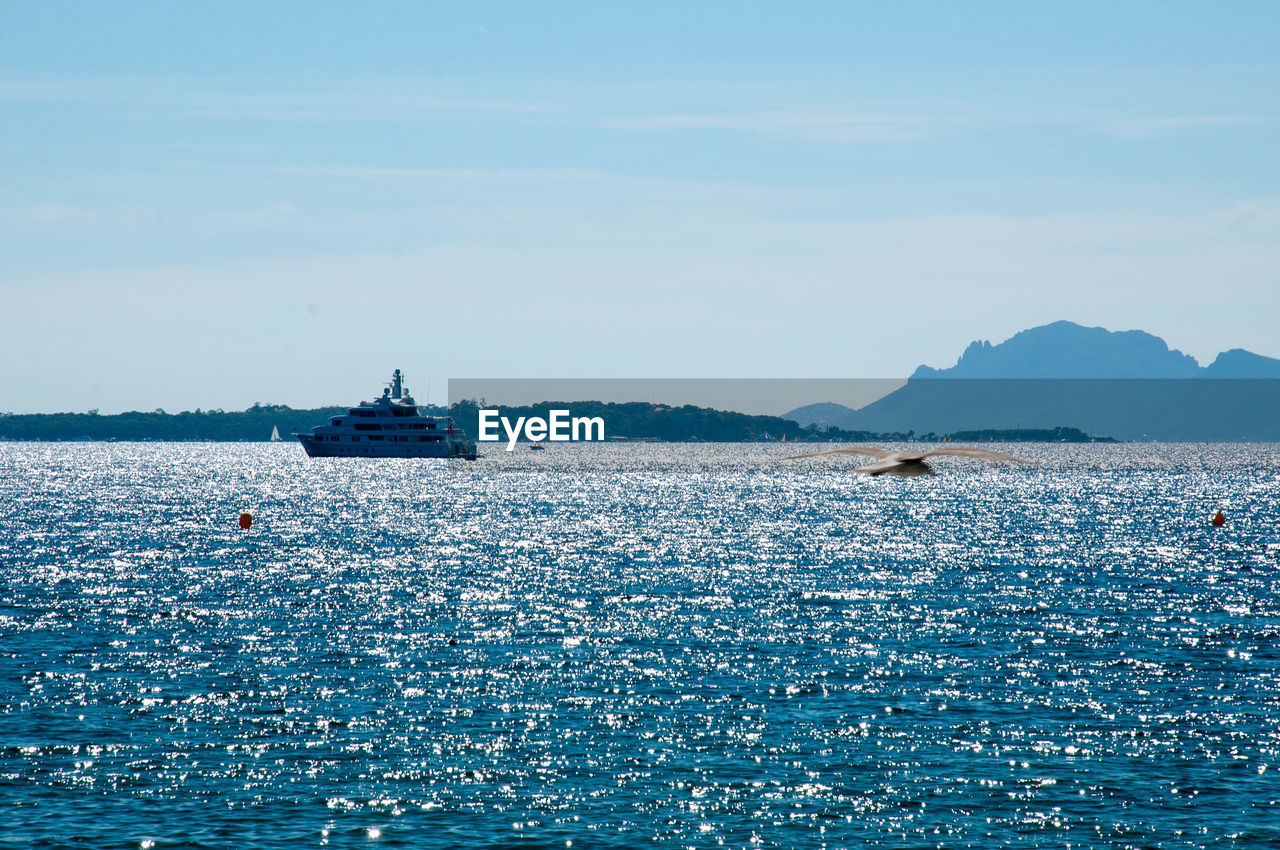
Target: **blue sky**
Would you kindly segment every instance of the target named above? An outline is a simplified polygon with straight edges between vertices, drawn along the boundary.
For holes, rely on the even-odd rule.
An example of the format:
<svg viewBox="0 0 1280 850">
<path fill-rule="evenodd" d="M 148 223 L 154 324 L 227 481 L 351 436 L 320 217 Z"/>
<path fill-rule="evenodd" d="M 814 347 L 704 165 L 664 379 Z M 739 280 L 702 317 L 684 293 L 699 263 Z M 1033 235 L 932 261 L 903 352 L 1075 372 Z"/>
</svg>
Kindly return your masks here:
<svg viewBox="0 0 1280 850">
<path fill-rule="evenodd" d="M 1155 333 L 1204 362 L 1229 346 L 1280 357 L 1274 321 L 1280 314 L 1280 6 L 1273 3 L 967 4 L 639 4 L 217 3 L 11 3 L 0 5 L 0 314 L 7 346 L 0 368 L 0 411 L 240 408 L 259 400 L 305 406 L 370 397 L 393 367 L 404 368 L 420 398 L 443 399 L 448 377 L 888 377 L 952 363 L 971 339 L 1002 340 L 1021 329 L 1059 319 Z"/>
</svg>

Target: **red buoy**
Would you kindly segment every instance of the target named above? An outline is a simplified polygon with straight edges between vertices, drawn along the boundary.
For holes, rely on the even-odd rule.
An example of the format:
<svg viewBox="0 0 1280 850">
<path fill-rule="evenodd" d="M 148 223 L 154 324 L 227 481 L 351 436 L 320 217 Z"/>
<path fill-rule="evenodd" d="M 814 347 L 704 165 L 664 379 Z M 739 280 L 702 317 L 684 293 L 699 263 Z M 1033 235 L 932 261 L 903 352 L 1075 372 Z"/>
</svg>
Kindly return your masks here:
<svg viewBox="0 0 1280 850">
<path fill-rule="evenodd" d="M 1224 526 L 1226 522 L 1225 516 L 1222 510 L 1218 510 L 1212 519 L 1212 525 L 1219 527 Z"/>
<path fill-rule="evenodd" d="M 239 525 L 241 529 L 250 529 L 252 522 L 252 517 L 250 513 L 244 511 L 239 518 Z"/>
</svg>

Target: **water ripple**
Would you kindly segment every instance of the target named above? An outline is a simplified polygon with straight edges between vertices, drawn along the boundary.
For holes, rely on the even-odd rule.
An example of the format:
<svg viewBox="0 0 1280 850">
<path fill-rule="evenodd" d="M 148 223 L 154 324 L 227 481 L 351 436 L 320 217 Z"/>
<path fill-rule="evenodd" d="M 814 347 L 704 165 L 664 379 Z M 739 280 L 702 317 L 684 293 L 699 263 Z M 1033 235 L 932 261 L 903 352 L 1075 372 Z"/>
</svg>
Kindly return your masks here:
<svg viewBox="0 0 1280 850">
<path fill-rule="evenodd" d="M 1272 445 L 1023 446 L 1037 466 L 1012 470 L 955 459 L 934 479 L 886 480 L 852 476 L 839 458 L 783 463 L 781 446 L 573 445 L 459 462 L 308 460 L 296 446 L 168 444 L 0 444 L 0 846 L 76 843 L 140 846 L 635 846 L 1024 846 L 1241 847 L 1280 842 L 1280 449 Z M 1221 530 L 1206 521 L 1221 506 L 1230 520 Z M 235 526 L 243 509 L 256 517 L 248 533 Z"/>
</svg>

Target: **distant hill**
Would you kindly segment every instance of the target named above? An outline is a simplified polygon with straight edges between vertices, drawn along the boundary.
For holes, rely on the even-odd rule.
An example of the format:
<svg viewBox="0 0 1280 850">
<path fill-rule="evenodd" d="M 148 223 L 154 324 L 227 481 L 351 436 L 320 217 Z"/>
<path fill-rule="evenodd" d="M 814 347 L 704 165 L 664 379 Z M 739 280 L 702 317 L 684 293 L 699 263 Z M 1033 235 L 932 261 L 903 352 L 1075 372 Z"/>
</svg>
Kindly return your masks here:
<svg viewBox="0 0 1280 850">
<path fill-rule="evenodd" d="M 822 429 L 829 427 L 839 427 L 836 423 L 846 421 L 854 410 L 846 406 L 835 403 L 816 403 L 797 408 L 783 415 L 783 417 L 797 422 L 803 426 L 812 426 Z"/>
<path fill-rule="evenodd" d="M 1062 425 L 1126 440 L 1207 441 L 1280 441 L 1280 379 L 1229 379 L 1213 380 L 1195 379 L 992 379 L 910 380 L 903 388 L 857 411 L 853 411 L 837 426 L 846 430 L 942 432 L 1051 428 Z"/>
<path fill-rule="evenodd" d="M 1280 440 L 1280 360 L 1237 349 L 1221 353 L 1208 368 L 1144 331 L 1113 332 L 1062 321 L 1023 331 L 1003 343 L 973 342 L 952 367 L 941 369 L 920 366 L 903 388 L 856 411 L 836 405 L 810 405 L 785 414 L 787 418 L 851 430 L 910 430 L 941 433 L 1068 426 L 1129 440 Z"/>
<path fill-rule="evenodd" d="M 1266 357 L 1252 353 L 1242 349 L 1232 349 L 1221 354 L 1208 366 L 1202 370 L 1202 377 L 1254 379 L 1280 379 L 1280 359 Z"/>
<path fill-rule="evenodd" d="M 1060 321 L 1020 332 L 997 346 L 985 341 L 975 341 L 968 346 L 954 366 L 942 370 L 920 365 L 911 378 L 1006 379 L 1010 378 L 1167 379 L 1207 377 L 1230 378 L 1280 378 L 1280 359 L 1268 358 L 1239 349 L 1224 352 L 1208 367 L 1201 367 L 1193 357 L 1169 348 L 1164 340 L 1141 330 L 1109 331 L 1100 327 L 1089 328 L 1067 321 Z"/>
<path fill-rule="evenodd" d="M 200 411 L 169 414 L 162 410 L 105 415 L 94 413 L 0 414 L 0 441 L 112 441 L 259 442 L 269 440 L 274 427 L 286 441 L 294 442 L 291 431 L 325 423 L 330 416 L 346 413 L 346 406 L 295 411 L 287 406 L 268 404 L 236 412 Z M 832 427 L 802 427 L 794 421 L 780 417 L 753 415 L 693 406 L 668 406 L 646 402 L 612 403 L 577 401 L 573 402 L 545 402 L 521 407 L 497 406 L 498 413 L 513 421 L 521 417 L 549 418 L 551 409 L 570 409 L 575 416 L 601 416 L 606 422 L 606 439 L 649 440 L 667 442 L 761 442 L 765 441 L 824 442 L 906 441 L 917 435 L 901 431 L 876 432 L 844 430 Z M 1088 436 L 1062 428 L 1054 430 L 984 432 L 964 439 L 1041 442 L 1086 441 Z M 420 405 L 425 414 L 450 417 L 473 438 L 478 435 L 478 404 L 466 399 L 446 408 Z M 922 439 L 937 439 L 936 435 L 919 432 Z"/>
<path fill-rule="evenodd" d="M 256 405 L 246 411 L 196 411 L 171 414 L 162 410 L 105 415 L 96 413 L 0 414 L 0 440 L 81 441 L 267 441 L 275 428 L 284 440 L 293 441 L 292 430 L 325 424 L 330 416 L 346 413 L 347 406 L 300 410 L 270 404 Z M 620 403 L 582 402 L 549 402 L 523 407 L 497 407 L 508 418 L 535 416 L 548 417 L 551 408 L 571 409 L 576 416 L 602 416 L 606 422 L 606 438 L 723 442 L 749 441 L 906 440 L 906 433 L 851 432 L 828 428 L 803 428 L 792 420 L 769 416 L 758 416 L 691 406 L 672 407 L 644 402 Z M 438 416 L 450 415 L 474 438 L 477 434 L 478 407 L 474 401 L 462 401 L 448 408 L 419 405 L 425 413 Z"/>
<path fill-rule="evenodd" d="M 524 417 L 549 418 L 552 409 L 572 410 L 572 416 L 599 417 L 605 421 L 605 439 L 628 439 L 673 442 L 699 441 L 708 442 L 801 441 L 878 439 L 881 435 L 822 429 L 803 428 L 794 421 L 774 416 L 752 415 L 687 405 L 672 406 L 647 402 L 546 401 L 525 406 L 489 405 L 511 421 Z M 472 438 L 478 435 L 478 404 L 472 399 L 453 404 L 449 412 Z"/>
<path fill-rule="evenodd" d="M 236 441 L 253 442 L 270 440 L 274 427 L 284 440 L 293 440 L 290 431 L 326 423 L 329 417 L 346 413 L 347 407 L 329 407 L 314 409 L 293 409 L 283 405 L 257 404 L 245 411 L 199 410 L 171 414 L 162 410 L 104 415 L 96 413 L 0 414 L 0 440 L 90 441 Z"/>
<path fill-rule="evenodd" d="M 1093 442 L 1114 443 L 1119 441 L 1113 438 L 1105 436 L 1092 436 L 1076 428 L 1059 427 L 1051 429 L 1024 429 L 1020 430 L 994 429 L 956 432 L 946 435 L 947 442 L 1042 442 L 1088 443 Z"/>
</svg>

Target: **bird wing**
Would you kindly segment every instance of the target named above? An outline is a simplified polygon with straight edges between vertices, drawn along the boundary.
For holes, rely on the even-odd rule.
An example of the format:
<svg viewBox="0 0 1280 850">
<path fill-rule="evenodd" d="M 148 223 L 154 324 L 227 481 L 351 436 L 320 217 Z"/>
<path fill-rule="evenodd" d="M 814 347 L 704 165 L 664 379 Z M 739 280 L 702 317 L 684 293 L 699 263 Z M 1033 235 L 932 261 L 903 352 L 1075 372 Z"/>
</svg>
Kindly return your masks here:
<svg viewBox="0 0 1280 850">
<path fill-rule="evenodd" d="M 958 456 L 988 460 L 1010 461 L 1029 464 L 1031 461 L 1006 454 L 972 447 L 950 447 L 933 450 L 914 456 L 920 459 L 933 456 L 946 455 Z M 909 455 L 903 455 L 903 459 L 914 459 Z"/>
<path fill-rule="evenodd" d="M 853 472 L 877 475 L 888 472 L 903 466 L 903 462 L 896 458 L 881 460 L 880 462 L 867 467 L 855 468 Z"/>
<path fill-rule="evenodd" d="M 888 450 L 864 446 L 851 446 L 846 447 L 792 456 L 785 459 L 796 459 L 813 457 L 834 454 L 855 454 L 866 455 L 878 458 L 886 458 L 896 454 Z"/>
</svg>

